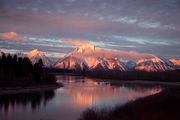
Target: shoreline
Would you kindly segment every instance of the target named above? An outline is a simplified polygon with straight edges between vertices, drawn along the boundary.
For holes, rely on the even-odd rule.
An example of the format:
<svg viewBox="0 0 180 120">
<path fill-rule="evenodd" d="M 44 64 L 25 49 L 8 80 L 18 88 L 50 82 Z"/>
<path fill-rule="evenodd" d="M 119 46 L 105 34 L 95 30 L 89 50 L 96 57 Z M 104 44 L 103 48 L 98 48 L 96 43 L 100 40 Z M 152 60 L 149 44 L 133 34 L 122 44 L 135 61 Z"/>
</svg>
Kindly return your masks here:
<svg viewBox="0 0 180 120">
<path fill-rule="evenodd" d="M 169 82 L 155 81 L 145 81 L 139 80 L 129 81 L 121 80 L 123 81 L 111 80 L 106 79 L 106 81 L 110 82 L 112 85 L 118 85 L 116 86 L 121 85 L 123 84 L 124 86 L 125 84 L 132 85 L 150 85 L 148 86 L 153 85 L 158 85 L 162 86 L 173 87 L 180 86 L 180 82 Z"/>
<path fill-rule="evenodd" d="M 109 74 L 109 72 L 101 73 L 96 73 L 98 74 L 89 72 L 81 73 L 83 72 L 66 72 L 50 71 L 50 72 L 55 75 L 76 76 L 82 76 L 92 78 L 107 79 L 120 80 L 118 81 L 122 80 L 133 81 L 139 80 L 146 81 L 152 81 L 156 80 L 164 82 L 169 82 L 167 81 L 174 82 L 180 82 L 180 80 L 178 76 L 180 73 L 180 71 L 179 70 L 175 70 L 173 71 L 165 71 L 153 72 L 137 71 L 128 71 L 120 72 L 116 74 L 115 73 Z"/>
<path fill-rule="evenodd" d="M 36 92 L 40 91 L 53 90 L 64 86 L 61 84 L 53 84 L 51 85 L 44 85 L 30 86 L 25 87 L 21 86 L 13 87 L 6 87 L 0 88 L 0 95 L 9 94 L 17 94 L 21 93 Z"/>
<path fill-rule="evenodd" d="M 115 108 L 111 109 L 106 109 L 99 110 L 91 108 L 85 110 L 79 120 L 100 120 L 98 119 L 105 120 L 115 120 L 119 119 L 124 120 L 145 120 L 151 118 L 151 120 L 171 120 L 169 119 L 175 120 L 179 120 L 180 118 L 179 114 L 180 102 L 180 90 L 179 86 L 175 86 L 173 87 L 167 88 L 163 90 L 159 93 L 153 95 L 147 96 L 143 98 L 140 98 L 134 101 L 131 101 L 123 105 L 116 106 Z"/>
<path fill-rule="evenodd" d="M 180 82 L 170 82 L 154 81 L 149 81 L 135 80 L 131 81 L 121 80 L 117 81 L 119 80 L 108 79 L 94 78 L 96 80 L 100 82 L 108 82 L 112 85 L 116 86 L 125 85 L 130 85 L 134 86 L 138 85 L 151 86 L 155 86 L 155 85 L 157 86 L 168 87 L 163 90 L 165 90 L 172 87 L 178 87 L 180 86 Z M 5 94 L 14 94 L 23 93 L 34 92 L 44 90 L 49 90 L 58 88 L 63 87 L 63 85 L 59 83 L 55 84 L 48 84 L 50 85 L 46 84 L 42 85 L 26 86 L 22 86 L 10 87 L 11 86 L 4 87 L 0 87 L 0 95 Z M 83 77 L 93 79 L 93 78 L 86 76 L 81 76 Z"/>
<path fill-rule="evenodd" d="M 148 84 L 155 85 L 160 85 L 175 86 L 180 86 L 180 82 L 176 81 L 158 81 L 142 80 L 121 80 L 113 79 L 103 78 L 88 76 L 84 75 L 70 74 L 72 73 L 67 74 L 66 72 L 66 74 L 62 73 L 64 74 L 60 73 L 62 74 L 58 73 L 53 73 L 57 76 L 73 76 L 77 77 L 76 76 L 80 77 L 84 77 L 85 78 L 98 80 L 106 82 L 114 83 L 118 85 L 126 83 L 129 84 L 140 84 L 144 85 Z"/>
</svg>

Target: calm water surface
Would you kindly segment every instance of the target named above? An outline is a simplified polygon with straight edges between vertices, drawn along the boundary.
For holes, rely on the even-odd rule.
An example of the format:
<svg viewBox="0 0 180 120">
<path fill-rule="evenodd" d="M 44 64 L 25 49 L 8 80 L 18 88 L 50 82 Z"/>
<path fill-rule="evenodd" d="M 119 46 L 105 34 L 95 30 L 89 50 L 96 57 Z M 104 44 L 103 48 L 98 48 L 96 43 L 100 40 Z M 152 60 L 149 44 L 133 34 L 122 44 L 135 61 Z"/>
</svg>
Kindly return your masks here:
<svg viewBox="0 0 180 120">
<path fill-rule="evenodd" d="M 0 95 L 0 120 L 76 120 L 79 118 L 83 111 L 90 107 L 95 107 L 96 109 L 100 109 L 105 107 L 112 108 L 117 105 L 121 105 L 133 100 L 160 92 L 161 88 L 157 86 L 153 86 L 149 87 L 141 86 L 136 85 L 135 87 L 125 85 L 117 86 L 113 86 L 108 82 L 102 80 L 96 79 L 92 79 L 74 76 L 57 76 L 59 82 L 62 82 L 64 85 L 64 87 L 54 90 L 34 92 L 32 93 L 27 93 L 8 95 Z"/>
</svg>

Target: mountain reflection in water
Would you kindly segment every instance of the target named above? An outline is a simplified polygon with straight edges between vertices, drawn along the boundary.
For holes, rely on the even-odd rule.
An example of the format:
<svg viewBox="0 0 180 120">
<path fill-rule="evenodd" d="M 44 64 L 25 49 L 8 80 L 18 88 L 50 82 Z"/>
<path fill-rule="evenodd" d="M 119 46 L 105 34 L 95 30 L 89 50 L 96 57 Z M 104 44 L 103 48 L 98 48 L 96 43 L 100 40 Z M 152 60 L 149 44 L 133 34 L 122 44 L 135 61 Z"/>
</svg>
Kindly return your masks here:
<svg viewBox="0 0 180 120">
<path fill-rule="evenodd" d="M 108 107 L 113 107 L 117 105 L 118 104 L 123 104 L 129 101 L 135 100 L 136 99 L 140 97 L 144 97 L 146 96 L 155 94 L 160 92 L 161 90 L 162 89 L 158 86 L 145 86 L 147 87 L 137 85 L 135 86 L 122 85 L 120 86 L 112 86 L 110 82 L 103 81 L 99 80 L 100 81 L 86 78 L 84 78 L 77 76 L 72 76 L 67 79 L 66 78 L 66 76 L 59 76 L 58 78 L 60 83 L 61 82 L 64 83 L 65 87 L 66 88 L 58 89 L 57 92 L 65 94 L 64 93 L 71 96 L 71 100 L 72 101 L 68 102 L 73 104 L 73 106 L 80 107 L 84 107 L 86 106 L 99 108 Z M 67 80 L 65 82 L 64 79 L 65 79 Z M 65 101 L 67 100 L 62 100 Z"/>
<path fill-rule="evenodd" d="M 104 80 L 87 78 L 83 77 L 75 76 L 57 76 L 58 82 L 64 83 L 64 87 L 51 91 L 28 93 L 9 95 L 0 95 L 0 120 L 58 120 L 77 120 L 81 115 L 83 111 L 90 107 L 94 107 L 100 109 L 106 107 L 111 108 L 117 105 L 122 105 L 128 102 L 136 99 L 142 97 L 155 94 L 161 91 L 161 87 L 157 86 L 144 86 L 134 85 L 132 86 L 127 84 L 125 85 L 113 85 L 109 82 Z"/>
</svg>

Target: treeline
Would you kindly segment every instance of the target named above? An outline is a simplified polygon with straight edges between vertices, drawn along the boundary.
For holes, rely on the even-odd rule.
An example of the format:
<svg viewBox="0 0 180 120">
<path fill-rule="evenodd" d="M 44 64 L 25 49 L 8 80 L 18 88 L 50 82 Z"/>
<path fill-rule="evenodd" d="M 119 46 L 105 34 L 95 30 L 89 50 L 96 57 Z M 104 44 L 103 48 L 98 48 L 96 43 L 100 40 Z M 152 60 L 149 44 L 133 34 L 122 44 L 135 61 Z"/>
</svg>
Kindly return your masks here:
<svg viewBox="0 0 180 120">
<path fill-rule="evenodd" d="M 122 80 L 132 80 L 130 81 L 137 80 L 141 80 L 156 81 L 173 82 L 173 81 L 180 82 L 180 76 L 179 78 L 180 72 L 180 70 L 168 71 L 151 72 L 141 71 L 131 70 L 133 71 L 121 71 L 117 70 L 99 71 L 77 71 L 73 70 L 59 69 L 49 69 L 50 72 L 59 73 L 75 75 L 80 75 L 92 77 L 97 78 L 107 79 Z"/>
<path fill-rule="evenodd" d="M 85 74 L 85 75 L 98 78 L 110 79 L 123 80 L 141 80 L 156 81 L 173 82 L 180 82 L 180 76 L 179 78 L 180 73 L 180 70 L 169 71 L 157 72 L 153 72 L 137 71 L 117 71 L 113 70 L 115 71 L 99 72 L 90 72 Z"/>
<path fill-rule="evenodd" d="M 2 55 L 0 58 L 0 86 L 13 85 L 27 85 L 47 83 L 55 83 L 55 78 L 53 75 L 49 74 L 47 70 L 42 66 L 44 66 L 42 60 L 40 59 L 37 63 L 33 64 L 31 62 L 28 57 L 21 58 L 23 57 L 18 57 L 15 55 L 9 55 L 11 54 L 5 55 L 7 54 L 2 53 Z"/>
</svg>

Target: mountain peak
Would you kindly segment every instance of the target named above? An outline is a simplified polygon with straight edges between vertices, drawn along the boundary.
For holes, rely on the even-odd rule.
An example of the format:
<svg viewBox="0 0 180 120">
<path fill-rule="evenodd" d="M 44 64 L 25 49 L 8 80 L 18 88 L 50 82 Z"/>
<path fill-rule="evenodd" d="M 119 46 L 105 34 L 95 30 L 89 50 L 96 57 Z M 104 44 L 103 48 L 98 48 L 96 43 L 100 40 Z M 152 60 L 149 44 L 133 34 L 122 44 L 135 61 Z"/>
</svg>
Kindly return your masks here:
<svg viewBox="0 0 180 120">
<path fill-rule="evenodd" d="M 155 58 L 147 59 L 142 59 L 136 62 L 137 65 L 136 65 L 135 69 L 137 70 L 150 72 L 165 71 L 173 70 L 175 69 L 167 64 L 166 63 L 165 61 L 160 58 L 159 58 L 155 56 L 153 57 Z"/>
<path fill-rule="evenodd" d="M 95 50 L 95 46 L 92 44 L 87 44 L 85 45 L 84 45 L 77 49 L 78 54 L 79 53 L 83 53 L 85 51 L 90 51 L 88 50 L 94 51 Z"/>
<path fill-rule="evenodd" d="M 163 62 L 163 60 L 157 57 L 155 57 L 151 59 L 154 63 L 159 62 Z"/>
<path fill-rule="evenodd" d="M 82 46 L 79 48 L 84 48 L 85 49 L 89 48 L 90 49 L 94 49 L 95 47 L 95 45 L 91 44 L 87 44 Z"/>
<path fill-rule="evenodd" d="M 44 56 L 44 52 L 37 50 L 39 49 L 33 49 L 35 50 L 31 50 L 27 55 L 30 59 L 31 58 L 35 56 Z"/>
<path fill-rule="evenodd" d="M 27 54 L 28 57 L 34 65 L 36 63 L 41 59 L 42 60 L 45 67 L 50 67 L 51 65 L 51 64 L 50 60 L 46 57 L 45 53 L 37 49 L 35 49 L 33 50 L 28 53 Z"/>
</svg>

